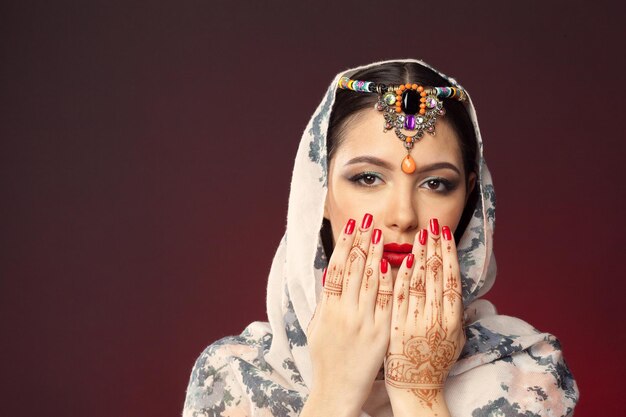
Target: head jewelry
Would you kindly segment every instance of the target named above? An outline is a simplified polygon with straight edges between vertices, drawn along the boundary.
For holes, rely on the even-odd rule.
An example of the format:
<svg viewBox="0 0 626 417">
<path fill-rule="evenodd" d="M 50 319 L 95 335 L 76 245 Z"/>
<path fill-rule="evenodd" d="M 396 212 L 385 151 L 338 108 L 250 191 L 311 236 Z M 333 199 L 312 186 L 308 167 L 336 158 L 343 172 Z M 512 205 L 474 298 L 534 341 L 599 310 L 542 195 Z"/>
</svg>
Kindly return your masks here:
<svg viewBox="0 0 626 417">
<path fill-rule="evenodd" d="M 382 84 L 367 81 L 353 80 L 348 77 L 341 77 L 338 82 L 338 88 L 361 92 L 378 94 L 378 100 L 375 106 L 376 110 L 383 112 L 385 122 L 383 131 L 394 130 L 397 137 L 402 140 L 407 151 L 407 156 L 402 160 L 401 167 L 403 172 L 410 174 L 414 172 L 416 168 L 415 162 L 410 155 L 410 151 L 414 143 L 422 138 L 426 132 L 435 135 L 435 123 L 438 117 L 445 115 L 442 99 L 455 99 L 459 101 L 466 101 L 466 92 L 460 87 L 435 87 L 423 86 L 413 83 L 387 86 Z M 402 129 L 410 132 L 407 136 Z"/>
</svg>

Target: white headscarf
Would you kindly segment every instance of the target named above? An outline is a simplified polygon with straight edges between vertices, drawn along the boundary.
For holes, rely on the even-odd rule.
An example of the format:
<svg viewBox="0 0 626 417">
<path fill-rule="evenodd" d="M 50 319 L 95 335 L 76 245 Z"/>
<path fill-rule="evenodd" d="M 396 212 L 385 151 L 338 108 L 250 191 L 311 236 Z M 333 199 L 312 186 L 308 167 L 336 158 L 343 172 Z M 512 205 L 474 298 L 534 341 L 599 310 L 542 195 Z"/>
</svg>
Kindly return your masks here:
<svg viewBox="0 0 626 417">
<path fill-rule="evenodd" d="M 267 310 L 269 322 L 254 322 L 240 336 L 224 338 L 208 347 L 199 357 L 192 371 L 183 416 L 297 416 L 306 400 L 311 383 L 312 373 L 305 332 L 320 296 L 322 271 L 327 265 L 320 237 L 327 187 L 327 160 L 326 137 L 338 79 L 363 69 L 389 62 L 412 62 L 433 69 L 421 61 L 409 60 L 379 62 L 340 73 L 336 76 L 303 133 L 297 153 L 292 178 L 286 231 L 274 257 L 267 287 Z M 450 371 L 444 390 L 446 402 L 453 416 L 570 416 L 578 399 L 578 388 L 562 357 L 559 342 L 554 336 L 540 332 L 522 320 L 497 314 L 492 304 L 479 298 L 489 290 L 495 281 L 496 267 L 492 244 L 495 216 L 495 195 L 490 174 L 483 158 L 483 145 L 473 104 L 470 98 L 466 103 L 478 140 L 477 167 L 478 201 L 473 215 L 458 245 L 458 249 L 467 319 L 467 341 L 460 358 Z M 391 415 L 383 381 L 376 381 L 362 415 Z M 454 85 L 459 83 L 432 69 Z"/>
</svg>

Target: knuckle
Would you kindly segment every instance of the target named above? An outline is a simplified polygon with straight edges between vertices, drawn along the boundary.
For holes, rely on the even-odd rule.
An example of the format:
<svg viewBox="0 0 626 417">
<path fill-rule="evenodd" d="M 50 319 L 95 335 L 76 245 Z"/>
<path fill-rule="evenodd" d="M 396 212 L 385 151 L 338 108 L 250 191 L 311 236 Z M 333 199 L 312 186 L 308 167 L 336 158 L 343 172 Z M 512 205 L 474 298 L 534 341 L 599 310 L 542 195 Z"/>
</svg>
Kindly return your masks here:
<svg viewBox="0 0 626 417">
<path fill-rule="evenodd" d="M 456 336 L 460 336 L 458 335 L 464 333 L 462 323 L 458 320 L 453 320 L 449 323 L 448 327 L 450 332 Z"/>
</svg>

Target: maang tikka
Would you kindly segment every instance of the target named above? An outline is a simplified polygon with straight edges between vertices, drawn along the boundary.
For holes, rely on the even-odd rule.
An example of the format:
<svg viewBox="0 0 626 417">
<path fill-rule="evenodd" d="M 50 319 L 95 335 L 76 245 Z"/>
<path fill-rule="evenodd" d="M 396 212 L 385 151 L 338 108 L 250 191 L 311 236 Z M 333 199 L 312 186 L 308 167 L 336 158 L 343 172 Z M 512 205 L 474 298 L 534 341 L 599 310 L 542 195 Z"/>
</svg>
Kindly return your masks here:
<svg viewBox="0 0 626 417">
<path fill-rule="evenodd" d="M 415 171 L 416 165 L 410 153 L 414 143 L 422 138 L 426 132 L 435 136 L 435 124 L 438 117 L 446 114 L 442 99 L 454 99 L 460 101 L 466 100 L 467 95 L 463 89 L 458 87 L 437 87 L 423 86 L 413 83 L 387 86 L 382 84 L 367 81 L 353 80 L 348 77 L 341 77 L 338 83 L 338 88 L 361 92 L 378 94 L 378 100 L 375 106 L 376 110 L 383 112 L 385 122 L 383 132 L 393 129 L 397 137 L 402 140 L 407 151 L 407 156 L 402 160 L 401 167 L 403 172 L 410 174 Z M 411 132 L 408 136 L 404 133 L 402 129 Z"/>
</svg>

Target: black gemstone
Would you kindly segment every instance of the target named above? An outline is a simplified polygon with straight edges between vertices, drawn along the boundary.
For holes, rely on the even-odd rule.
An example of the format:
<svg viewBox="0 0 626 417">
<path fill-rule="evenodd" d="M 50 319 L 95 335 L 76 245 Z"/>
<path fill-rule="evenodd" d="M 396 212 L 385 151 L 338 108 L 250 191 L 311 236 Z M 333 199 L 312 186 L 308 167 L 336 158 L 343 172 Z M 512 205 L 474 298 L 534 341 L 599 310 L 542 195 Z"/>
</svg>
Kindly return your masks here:
<svg viewBox="0 0 626 417">
<path fill-rule="evenodd" d="M 402 96 L 402 102 L 401 107 L 402 111 L 406 114 L 413 115 L 419 112 L 420 106 L 419 108 L 420 102 L 420 95 L 414 90 L 406 90 Z"/>
</svg>

